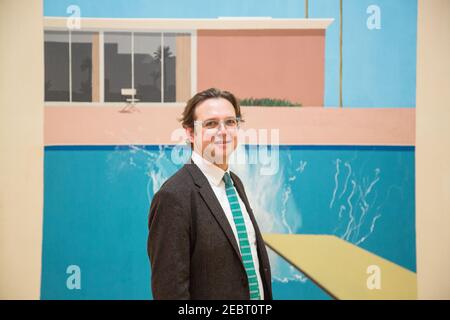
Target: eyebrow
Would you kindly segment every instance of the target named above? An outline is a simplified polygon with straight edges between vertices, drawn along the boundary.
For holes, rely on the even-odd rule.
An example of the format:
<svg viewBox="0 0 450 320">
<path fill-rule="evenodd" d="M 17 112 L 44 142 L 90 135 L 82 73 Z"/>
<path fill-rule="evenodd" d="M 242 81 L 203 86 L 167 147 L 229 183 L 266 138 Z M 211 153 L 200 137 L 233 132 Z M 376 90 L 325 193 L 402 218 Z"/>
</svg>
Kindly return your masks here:
<svg viewBox="0 0 450 320">
<path fill-rule="evenodd" d="M 224 118 L 221 120 L 236 119 L 238 118 L 234 116 L 230 116 L 225 118 Z M 202 121 L 216 120 L 216 121 L 221 119 L 218 118 L 207 118 L 209 119 L 201 120 Z"/>
</svg>

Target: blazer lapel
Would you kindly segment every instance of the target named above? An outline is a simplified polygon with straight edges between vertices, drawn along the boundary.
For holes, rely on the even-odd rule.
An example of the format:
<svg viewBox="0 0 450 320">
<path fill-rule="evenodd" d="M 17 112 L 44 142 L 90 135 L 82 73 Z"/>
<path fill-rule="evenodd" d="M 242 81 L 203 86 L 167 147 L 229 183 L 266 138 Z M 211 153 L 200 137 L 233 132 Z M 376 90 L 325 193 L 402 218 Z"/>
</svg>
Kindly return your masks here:
<svg viewBox="0 0 450 320">
<path fill-rule="evenodd" d="M 211 212 L 224 232 L 229 241 L 240 260 L 242 259 L 236 240 L 230 225 L 222 208 L 210 185 L 206 178 L 198 167 L 193 163 L 191 164 L 186 164 L 187 167 L 193 178 L 196 185 L 199 186 L 199 192 L 201 196 L 209 208 Z"/>
<path fill-rule="evenodd" d="M 234 173 L 230 171 L 230 175 L 233 181 L 233 183 L 240 197 L 244 203 L 248 213 L 250 213 L 250 211 L 252 211 L 248 200 L 245 193 L 243 185 L 239 183 L 239 181 Z M 252 221 L 253 223 L 254 225 L 254 221 Z"/>
</svg>

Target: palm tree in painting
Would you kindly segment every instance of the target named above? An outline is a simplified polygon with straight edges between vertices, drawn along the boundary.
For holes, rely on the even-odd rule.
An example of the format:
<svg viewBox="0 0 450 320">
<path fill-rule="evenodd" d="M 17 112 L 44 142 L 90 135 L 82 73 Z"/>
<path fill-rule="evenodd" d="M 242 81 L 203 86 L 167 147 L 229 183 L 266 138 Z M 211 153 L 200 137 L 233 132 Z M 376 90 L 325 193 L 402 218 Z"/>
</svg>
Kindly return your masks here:
<svg viewBox="0 0 450 320">
<path fill-rule="evenodd" d="M 82 63 L 80 67 L 81 71 L 87 71 L 87 74 L 88 78 L 86 81 L 82 81 L 81 86 L 81 92 L 87 95 L 87 96 L 91 96 L 92 94 L 92 60 L 89 58 L 85 58 Z M 90 100 L 91 98 L 87 99 Z"/>
<path fill-rule="evenodd" d="M 173 58 L 173 54 L 169 46 L 164 46 L 164 50 L 162 54 L 161 46 L 159 46 L 155 52 L 153 54 L 153 58 L 160 63 L 163 58 L 163 61 L 168 61 L 169 58 Z M 165 62 L 164 65 L 160 65 L 162 66 L 163 74 L 163 85 L 165 89 L 166 87 L 167 80 L 166 75 L 166 68 L 163 66 L 167 64 Z M 155 72 L 151 75 L 155 78 L 153 79 L 156 80 L 156 77 L 160 78 L 160 73 L 162 72 L 158 71 L 160 72 Z"/>
</svg>

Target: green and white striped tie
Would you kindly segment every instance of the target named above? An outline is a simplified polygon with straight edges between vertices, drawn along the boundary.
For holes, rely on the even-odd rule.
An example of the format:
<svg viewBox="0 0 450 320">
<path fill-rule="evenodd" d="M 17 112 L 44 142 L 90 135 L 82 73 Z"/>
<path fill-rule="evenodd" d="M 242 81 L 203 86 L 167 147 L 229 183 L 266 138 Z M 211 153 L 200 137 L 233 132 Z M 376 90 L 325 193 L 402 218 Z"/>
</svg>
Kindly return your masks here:
<svg viewBox="0 0 450 320">
<path fill-rule="evenodd" d="M 260 300 L 260 293 L 254 264 L 247 232 L 241 209 L 239 203 L 238 197 L 231 178 L 228 172 L 226 172 L 223 178 L 225 185 L 226 192 L 232 213 L 238 236 L 240 250 L 243 262 L 247 275 L 250 292 L 250 300 Z"/>
</svg>

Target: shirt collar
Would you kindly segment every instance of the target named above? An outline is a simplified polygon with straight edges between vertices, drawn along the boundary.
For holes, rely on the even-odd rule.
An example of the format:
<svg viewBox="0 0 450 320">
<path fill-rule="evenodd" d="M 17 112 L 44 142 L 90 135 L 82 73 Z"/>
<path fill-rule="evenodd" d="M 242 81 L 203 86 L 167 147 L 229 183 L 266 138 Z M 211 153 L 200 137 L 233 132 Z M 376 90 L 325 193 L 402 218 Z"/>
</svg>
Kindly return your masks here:
<svg viewBox="0 0 450 320">
<path fill-rule="evenodd" d="M 226 171 L 218 167 L 211 162 L 204 158 L 195 151 L 192 151 L 192 157 L 191 155 L 192 160 L 200 169 L 203 173 L 214 185 L 219 186 L 222 180 L 225 173 L 226 172 L 230 173 L 229 166 Z"/>
</svg>

